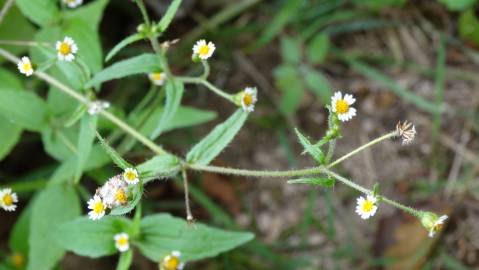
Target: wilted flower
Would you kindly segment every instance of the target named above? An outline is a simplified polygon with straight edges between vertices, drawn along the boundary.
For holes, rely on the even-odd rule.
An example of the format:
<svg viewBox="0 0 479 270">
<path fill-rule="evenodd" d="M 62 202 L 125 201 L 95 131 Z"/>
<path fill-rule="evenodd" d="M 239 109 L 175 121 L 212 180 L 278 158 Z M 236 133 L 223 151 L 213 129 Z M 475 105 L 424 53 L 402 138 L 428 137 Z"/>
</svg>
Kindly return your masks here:
<svg viewBox="0 0 479 270">
<path fill-rule="evenodd" d="M 160 270 L 179 270 L 183 269 L 185 264 L 180 261 L 181 254 L 180 251 L 172 251 L 170 254 L 165 256 L 160 264 L 159 263 Z"/>
<path fill-rule="evenodd" d="M 333 96 L 331 100 L 331 105 L 332 111 L 336 113 L 338 117 L 338 119 L 342 121 L 343 122 L 348 121 L 353 118 L 356 114 L 356 109 L 350 106 L 356 102 L 355 98 L 350 94 L 345 94 L 343 99 L 342 93 L 338 91 Z"/>
<path fill-rule="evenodd" d="M 110 103 L 109 102 L 97 100 L 98 101 L 93 101 L 88 104 L 88 113 L 91 115 L 95 115 L 106 109 L 110 107 Z"/>
<path fill-rule="evenodd" d="M 34 71 L 31 63 L 29 57 L 23 56 L 25 57 L 22 57 L 20 62 L 18 62 L 17 66 L 19 70 L 19 72 L 28 76 L 32 75 Z"/>
<path fill-rule="evenodd" d="M 435 214 L 431 212 L 421 212 L 420 216 L 420 220 L 423 226 L 427 229 L 429 233 L 428 232 L 429 237 L 433 238 L 435 234 L 442 229 L 448 217 L 447 215 L 443 215 L 439 217 Z"/>
<path fill-rule="evenodd" d="M 405 145 L 409 144 L 414 140 L 416 133 L 415 127 L 411 122 L 405 121 L 402 123 L 399 121 L 396 126 L 396 131 L 398 135 L 402 138 L 402 144 Z"/>
<path fill-rule="evenodd" d="M 254 110 L 255 103 L 257 102 L 257 89 L 254 87 L 246 87 L 242 93 L 241 102 L 242 107 L 244 111 L 251 112 L 255 111 Z"/>
<path fill-rule="evenodd" d="M 214 43 L 210 42 L 206 43 L 206 41 L 204 40 L 200 40 L 198 41 L 197 41 L 193 48 L 193 54 L 198 56 L 200 59 L 205 60 L 211 57 L 216 48 L 215 47 Z"/>
<path fill-rule="evenodd" d="M 128 250 L 129 248 L 129 235 L 126 233 L 119 233 L 114 236 L 115 246 L 120 252 L 124 252 Z"/>
<path fill-rule="evenodd" d="M 95 195 L 93 198 L 88 201 L 88 209 L 92 209 L 91 210 L 88 214 L 90 219 L 94 220 L 98 220 L 102 218 L 105 214 L 106 206 L 105 204 L 100 197 L 101 196 Z"/>
<path fill-rule="evenodd" d="M 162 72 L 155 72 L 153 73 L 149 73 L 148 76 L 150 80 L 154 85 L 158 85 L 159 86 L 163 85 L 166 79 L 166 73 Z"/>
<path fill-rule="evenodd" d="M 57 41 L 56 46 L 57 54 L 59 59 L 64 61 L 71 62 L 75 57 L 76 52 L 77 54 L 78 48 L 77 46 L 71 37 L 65 37 L 63 41 Z"/>
<path fill-rule="evenodd" d="M 123 177 L 124 181 L 129 184 L 137 184 L 139 181 L 139 176 L 137 170 L 133 168 L 128 168 L 124 170 Z"/>
<path fill-rule="evenodd" d="M 361 196 L 357 199 L 356 213 L 361 216 L 362 219 L 367 219 L 375 215 L 377 208 L 378 208 L 376 204 L 377 200 L 376 198 L 370 195 L 366 195 L 368 196 L 365 198 Z"/>
<path fill-rule="evenodd" d="M 16 193 L 15 192 L 14 194 L 10 188 L 5 188 L 7 189 L 0 190 L 0 206 L 6 211 L 15 211 L 17 206 L 18 205 L 14 204 L 18 202 L 18 198 Z"/>
<path fill-rule="evenodd" d="M 83 2 L 83 0 L 62 0 L 64 4 L 68 6 L 70 8 L 75 8 L 82 4 Z"/>
</svg>

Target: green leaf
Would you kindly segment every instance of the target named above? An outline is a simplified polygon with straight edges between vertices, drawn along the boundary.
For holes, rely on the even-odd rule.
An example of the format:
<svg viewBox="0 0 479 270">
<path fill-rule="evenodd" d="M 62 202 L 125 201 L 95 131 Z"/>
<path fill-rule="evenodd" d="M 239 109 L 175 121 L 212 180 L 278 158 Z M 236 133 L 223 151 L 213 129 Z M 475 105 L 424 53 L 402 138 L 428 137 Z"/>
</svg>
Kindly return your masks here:
<svg viewBox="0 0 479 270">
<path fill-rule="evenodd" d="M 110 215 L 124 215 L 132 211 L 140 201 L 144 190 L 143 181 L 141 180 L 138 184 L 134 186 L 133 190 L 131 191 L 131 195 L 129 193 L 129 196 L 133 196 L 133 198 L 128 200 L 129 201 L 127 205 L 119 207 L 114 208 L 110 213 Z"/>
<path fill-rule="evenodd" d="M 143 74 L 156 71 L 161 70 L 161 67 L 157 56 L 153 54 L 143 54 L 138 56 L 117 62 L 98 73 L 87 83 L 86 87 L 91 87 L 106 81 L 122 78 L 131 75 L 139 74 Z"/>
<path fill-rule="evenodd" d="M 125 218 L 107 216 L 94 222 L 87 217 L 81 217 L 76 219 L 59 225 L 55 233 L 55 240 L 65 249 L 81 256 L 85 256 L 95 258 L 114 254 L 118 252 L 115 247 L 114 242 L 114 236 L 119 233 L 125 232 L 130 234 L 131 222 Z"/>
<path fill-rule="evenodd" d="M 72 156 L 77 154 L 77 147 L 75 143 L 78 141 L 78 127 L 74 126 L 76 127 L 70 128 L 65 128 L 61 127 L 57 128 L 49 128 L 45 129 L 42 133 L 42 141 L 45 151 L 52 157 L 60 161 L 64 161 Z"/>
<path fill-rule="evenodd" d="M 315 160 L 321 164 L 325 163 L 325 156 L 319 146 L 312 145 L 308 138 L 301 133 L 298 129 L 295 129 L 295 131 L 300 143 L 301 143 L 307 153 L 309 153 Z"/>
<path fill-rule="evenodd" d="M 26 129 L 33 131 L 40 131 L 47 126 L 47 107 L 44 101 L 32 92 L 9 90 L 0 90 L 0 105 L 0 115 L 2 116 L 11 122 L 23 127 Z"/>
<path fill-rule="evenodd" d="M 188 226 L 185 220 L 173 217 L 167 214 L 159 214 L 145 217 L 141 222 L 141 235 L 137 245 L 141 252 L 147 257 L 154 261 L 158 261 L 175 249 L 182 253 L 182 260 L 188 261 L 201 259 L 215 256 L 221 253 L 235 248 L 253 239 L 254 235 L 250 233 L 226 231 L 214 228 L 201 224 L 197 224 L 193 227 Z"/>
<path fill-rule="evenodd" d="M 65 252 L 63 248 L 54 241 L 54 237 L 55 227 L 59 224 L 71 220 L 80 215 L 80 209 L 79 200 L 73 186 L 55 185 L 43 190 L 38 196 L 33 206 L 30 225 L 29 250 L 28 270 L 52 269 L 63 256 Z"/>
<path fill-rule="evenodd" d="M 180 162 L 178 158 L 174 156 L 166 154 L 167 155 L 160 155 L 156 156 L 141 164 L 137 166 L 137 168 L 144 183 L 157 178 L 164 177 L 174 174 L 180 170 Z"/>
<path fill-rule="evenodd" d="M 460 37 L 464 40 L 468 41 L 472 41 L 474 44 L 479 45 L 479 21 L 473 9 L 469 9 L 469 10 L 463 12 L 460 16 L 458 21 L 458 25 Z"/>
<path fill-rule="evenodd" d="M 142 34 L 138 33 L 134 33 L 136 34 L 131 35 L 124 39 L 119 43 L 110 51 L 106 57 L 105 61 L 108 61 L 116 55 L 120 50 L 129 45 L 144 38 Z"/>
<path fill-rule="evenodd" d="M 365 6 L 374 10 L 379 10 L 386 7 L 392 7 L 396 6 L 401 7 L 405 5 L 407 1 L 408 0 L 353 0 L 353 3 L 359 6 Z M 455 0 L 449 0 L 452 1 L 457 1 Z"/>
<path fill-rule="evenodd" d="M 305 184 L 316 185 L 328 188 L 333 187 L 335 183 L 335 179 L 331 178 L 301 178 L 299 179 L 288 180 L 287 183 L 290 184 Z"/>
<path fill-rule="evenodd" d="M 320 72 L 313 69 L 307 69 L 305 73 L 305 82 L 308 87 L 320 100 L 324 104 L 329 104 L 332 94 L 333 94 L 331 90 L 332 88 L 329 82 L 325 76 Z"/>
<path fill-rule="evenodd" d="M 123 170 L 127 168 L 133 168 L 133 165 L 132 165 L 122 158 L 119 153 L 114 150 L 103 138 L 97 131 L 97 137 L 100 141 L 101 145 L 105 151 L 115 164 Z"/>
<path fill-rule="evenodd" d="M 439 0 L 439 2 L 440 2 L 444 5 L 451 11 L 462 11 L 467 9 L 473 6 L 477 1 L 478 0 Z"/>
<path fill-rule="evenodd" d="M 328 35 L 323 33 L 319 33 L 321 34 L 316 35 L 308 45 L 307 54 L 308 52 L 308 60 L 313 64 L 318 64 L 323 62 L 327 55 L 329 50 L 330 45 L 330 41 Z"/>
<path fill-rule="evenodd" d="M 68 10 L 64 12 L 64 17 L 67 19 L 83 19 L 92 30 L 97 31 L 101 20 L 103 15 L 104 10 L 109 1 L 107 0 L 97 0 L 90 3 L 79 7 L 74 9 Z"/>
<path fill-rule="evenodd" d="M 280 110 L 285 114 L 290 114 L 296 111 L 299 106 L 303 96 L 304 91 L 302 82 L 301 77 L 298 70 L 295 66 L 289 65 L 282 65 L 275 69 L 273 73 L 277 87 L 282 91 L 282 95 L 280 103 Z"/>
<path fill-rule="evenodd" d="M 128 270 L 132 262 L 133 257 L 133 253 L 132 249 L 129 249 L 128 251 L 121 253 L 116 270 Z"/>
<path fill-rule="evenodd" d="M 189 151 L 187 155 L 187 161 L 192 164 L 207 165 L 227 146 L 242 127 L 248 115 L 249 114 L 240 109 L 239 109 L 224 122 L 218 125 L 204 138 Z"/>
<path fill-rule="evenodd" d="M 97 117 L 86 114 L 81 120 L 80 131 L 78 141 L 77 165 L 75 179 L 77 181 L 79 180 L 83 171 L 87 160 L 90 154 L 92 148 L 96 133 Z"/>
<path fill-rule="evenodd" d="M 173 0 L 169 7 L 168 8 L 165 14 L 162 18 L 158 24 L 158 27 L 160 32 L 164 32 L 167 28 L 173 19 L 176 13 L 178 8 L 180 5 L 182 1 L 183 0 Z"/>
<path fill-rule="evenodd" d="M 168 80 L 165 87 L 166 95 L 166 103 L 160 120 L 150 137 L 153 139 L 158 137 L 165 129 L 170 121 L 171 123 L 180 105 L 184 90 L 184 87 L 183 83 L 176 80 Z"/>
<path fill-rule="evenodd" d="M 296 64 L 300 62 L 301 60 L 301 55 L 302 49 L 299 40 L 287 37 L 283 37 L 281 40 L 281 54 L 285 62 Z"/>
<path fill-rule="evenodd" d="M 15 223 L 12 231 L 10 235 L 9 246 L 12 251 L 21 253 L 23 256 L 28 257 L 29 241 L 28 243 L 30 223 L 33 203 L 32 202 L 29 206 L 22 211 L 20 216 Z M 34 202 L 34 199 L 31 201 Z"/>
<path fill-rule="evenodd" d="M 25 16 L 32 21 L 41 26 L 51 25 L 54 21 L 58 20 L 60 12 L 57 5 L 59 1 L 55 0 L 16 0 L 15 2 L 18 7 Z"/>
<path fill-rule="evenodd" d="M 2 128 L 2 132 L 0 132 L 0 161 L 6 156 L 10 153 L 13 148 L 18 142 L 21 136 L 22 130 L 20 126 L 9 121 L 3 116 L 0 116 L 0 125 Z M 1 96 L 1 91 L 0 94 Z"/>
<path fill-rule="evenodd" d="M 7 13 L 4 18 L 1 25 L 0 30 L 0 40 L 31 40 L 35 33 L 35 27 L 22 15 L 17 6 L 13 5 Z M 27 48 L 22 46 L 4 45 L 2 43 L 2 48 L 12 53 L 12 54 L 19 55 L 27 50 Z M 0 7 L 3 7 L 5 0 L 0 0 Z M 0 62 L 4 59 L 0 56 Z"/>
<path fill-rule="evenodd" d="M 0 68 L 0 81 L 2 82 L 2 86 L 1 87 L 13 90 L 19 90 L 23 89 L 22 83 L 16 75 L 6 69 Z M 0 28 L 0 32 L 2 28 Z"/>
</svg>

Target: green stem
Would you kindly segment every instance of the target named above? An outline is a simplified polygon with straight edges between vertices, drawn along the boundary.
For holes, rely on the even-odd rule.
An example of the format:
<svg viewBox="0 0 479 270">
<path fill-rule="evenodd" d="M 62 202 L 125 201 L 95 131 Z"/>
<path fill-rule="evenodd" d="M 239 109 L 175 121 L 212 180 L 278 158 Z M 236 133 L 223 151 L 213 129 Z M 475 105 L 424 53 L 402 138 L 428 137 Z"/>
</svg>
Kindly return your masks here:
<svg viewBox="0 0 479 270">
<path fill-rule="evenodd" d="M 210 72 L 210 67 L 208 62 L 204 60 L 201 61 L 201 62 L 204 68 L 204 72 L 201 77 L 202 79 L 207 80 L 208 77 Z"/>
<path fill-rule="evenodd" d="M 406 206 L 393 200 L 389 199 L 385 197 L 381 196 L 381 202 L 385 202 L 408 213 L 419 218 L 420 218 L 420 211 L 417 210 L 411 207 Z"/>
<path fill-rule="evenodd" d="M 53 44 L 46 42 L 41 42 L 29 41 L 11 40 L 0 40 L 0 45 L 4 45 L 21 46 L 40 46 L 38 45 L 46 46 L 50 46 Z"/>
<path fill-rule="evenodd" d="M 135 0 L 136 3 L 140 10 L 143 17 L 143 19 L 148 28 L 150 28 L 151 24 L 148 14 L 146 10 L 146 8 L 142 0 Z"/>
<path fill-rule="evenodd" d="M 177 79 L 178 80 L 184 83 L 198 84 L 202 84 L 203 85 L 218 95 L 228 100 L 233 103 L 234 103 L 233 99 L 233 95 L 231 95 L 218 88 L 206 80 L 202 78 L 194 77 L 176 77 Z"/>
<path fill-rule="evenodd" d="M 211 172 L 223 174 L 238 175 L 242 176 L 263 177 L 291 177 L 309 175 L 321 173 L 325 172 L 325 168 L 323 166 L 296 170 L 280 171 L 273 171 L 251 170 L 239 169 L 222 167 L 214 166 L 210 166 L 194 164 L 185 164 L 186 167 L 193 170 Z"/>
</svg>

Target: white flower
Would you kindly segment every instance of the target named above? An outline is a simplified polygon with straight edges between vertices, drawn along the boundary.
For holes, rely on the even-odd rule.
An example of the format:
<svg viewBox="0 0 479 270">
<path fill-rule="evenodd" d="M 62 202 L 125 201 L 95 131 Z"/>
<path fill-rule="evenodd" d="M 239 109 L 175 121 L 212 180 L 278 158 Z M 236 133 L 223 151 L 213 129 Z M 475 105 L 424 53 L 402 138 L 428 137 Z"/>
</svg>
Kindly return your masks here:
<svg viewBox="0 0 479 270">
<path fill-rule="evenodd" d="M 126 192 L 127 188 L 127 184 L 122 179 L 120 174 L 109 179 L 102 187 L 97 190 L 96 195 L 101 197 L 106 207 L 111 209 L 120 206 L 125 205 L 128 201 L 127 193 Z"/>
<path fill-rule="evenodd" d="M 406 121 L 402 122 L 404 123 L 398 122 L 396 126 L 396 131 L 398 135 L 402 138 L 402 145 L 406 145 L 411 143 L 414 139 L 416 134 L 415 126 L 410 122 Z"/>
<path fill-rule="evenodd" d="M 148 76 L 150 80 L 154 85 L 158 85 L 159 86 L 163 85 L 166 79 L 166 73 L 162 72 L 155 72 L 153 73 L 149 73 Z"/>
<path fill-rule="evenodd" d="M 22 57 L 20 62 L 17 64 L 18 70 L 19 68 L 20 73 L 24 74 L 27 76 L 28 76 L 32 75 L 34 71 L 31 63 L 29 58 L 25 56 L 23 57 Z"/>
<path fill-rule="evenodd" d="M 139 176 L 137 170 L 132 168 L 128 168 L 124 170 L 123 177 L 124 181 L 129 184 L 137 184 L 139 181 Z"/>
<path fill-rule="evenodd" d="M 63 3 L 69 7 L 70 8 L 75 8 L 82 4 L 83 2 L 83 0 L 63 0 Z"/>
<path fill-rule="evenodd" d="M 252 87 L 246 87 L 242 94 L 241 101 L 241 103 L 243 110 L 249 112 L 253 112 L 254 110 L 255 103 L 257 102 L 257 89 Z"/>
<path fill-rule="evenodd" d="M 15 192 L 14 194 L 10 188 L 5 188 L 7 189 L 0 190 L 0 206 L 6 211 L 15 211 L 17 206 L 18 205 L 14 204 L 18 202 L 18 198 L 16 193 Z"/>
<path fill-rule="evenodd" d="M 65 60 L 63 61 L 71 62 L 75 57 L 76 52 L 77 54 L 78 48 L 77 46 L 71 37 L 65 37 L 63 41 L 57 41 L 56 45 L 57 55 L 60 60 Z"/>
<path fill-rule="evenodd" d="M 181 255 L 181 251 L 172 251 L 170 254 L 165 256 L 159 266 L 160 266 L 160 270 L 181 270 L 183 269 L 185 264 L 180 260 Z"/>
<path fill-rule="evenodd" d="M 378 208 L 376 204 L 377 200 L 376 198 L 370 195 L 367 195 L 366 200 L 364 197 L 360 196 L 357 200 L 356 213 L 361 216 L 362 219 L 367 219 L 375 215 L 377 208 Z"/>
<path fill-rule="evenodd" d="M 105 214 L 106 205 L 104 203 L 101 198 L 97 195 L 96 194 L 93 198 L 88 201 L 88 209 L 92 209 L 91 210 L 88 214 L 89 218 L 93 220 L 98 220 L 102 218 Z"/>
<path fill-rule="evenodd" d="M 333 96 L 331 102 L 332 111 L 336 113 L 339 119 L 340 120 L 344 122 L 349 120 L 356 115 L 356 109 L 352 107 L 349 107 L 356 101 L 354 97 L 350 94 L 345 94 L 343 99 L 342 94 L 342 93 L 338 91 Z"/>
<path fill-rule="evenodd" d="M 193 48 L 193 53 L 199 57 L 200 59 L 205 60 L 211 57 L 216 48 L 215 47 L 214 43 L 210 42 L 206 43 L 206 41 L 204 40 L 200 40 L 198 41 L 197 41 Z"/>
<path fill-rule="evenodd" d="M 448 217 L 447 215 L 443 215 L 437 219 L 433 224 L 429 230 L 428 236 L 432 238 L 437 232 L 441 230 L 444 225 L 444 224 Z"/>
<path fill-rule="evenodd" d="M 93 101 L 88 104 L 88 113 L 91 115 L 95 115 L 106 109 L 110 107 L 110 103 L 106 101 L 102 101 L 98 100 L 97 101 Z"/>
<path fill-rule="evenodd" d="M 127 233 L 119 233 L 114 236 L 115 246 L 120 252 L 124 252 L 128 250 L 129 248 L 129 237 Z"/>
</svg>

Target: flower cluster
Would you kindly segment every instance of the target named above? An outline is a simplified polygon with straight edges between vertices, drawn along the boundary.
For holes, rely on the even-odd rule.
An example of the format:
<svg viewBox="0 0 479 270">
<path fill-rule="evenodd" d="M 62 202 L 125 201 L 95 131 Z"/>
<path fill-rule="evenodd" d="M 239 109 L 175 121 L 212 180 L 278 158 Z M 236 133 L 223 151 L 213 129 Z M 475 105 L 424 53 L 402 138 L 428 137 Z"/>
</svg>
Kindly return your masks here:
<svg viewBox="0 0 479 270">
<path fill-rule="evenodd" d="M 166 255 L 160 263 L 159 265 L 159 269 L 162 270 L 181 270 L 185 267 L 185 263 L 181 262 L 180 258 L 181 256 L 181 252 L 179 251 L 172 251 L 170 254 Z"/>
<path fill-rule="evenodd" d="M 16 193 L 13 193 L 11 189 L 9 188 L 5 188 L 7 189 L 0 190 L 0 207 L 4 209 L 6 211 L 15 211 L 17 206 L 16 203 L 18 203 L 18 198 Z"/>
<path fill-rule="evenodd" d="M 88 209 L 92 210 L 88 214 L 90 219 L 95 220 L 101 219 L 105 214 L 107 210 L 126 205 L 128 202 L 129 196 L 131 192 L 130 186 L 136 185 L 139 181 L 139 178 L 137 170 L 132 168 L 127 168 L 122 175 L 118 175 L 111 178 L 101 187 L 97 189 L 95 194 L 93 198 L 88 201 Z"/>
<path fill-rule="evenodd" d="M 90 115 L 96 115 L 102 111 L 110 107 L 110 103 L 106 101 L 96 100 L 98 101 L 93 101 L 88 104 L 88 110 L 87 110 Z"/>
</svg>

